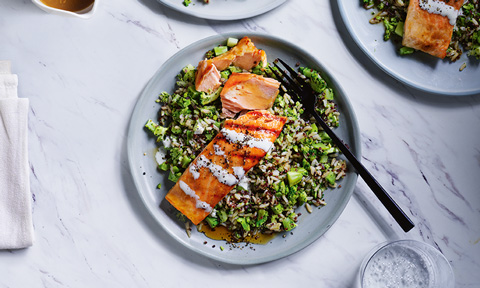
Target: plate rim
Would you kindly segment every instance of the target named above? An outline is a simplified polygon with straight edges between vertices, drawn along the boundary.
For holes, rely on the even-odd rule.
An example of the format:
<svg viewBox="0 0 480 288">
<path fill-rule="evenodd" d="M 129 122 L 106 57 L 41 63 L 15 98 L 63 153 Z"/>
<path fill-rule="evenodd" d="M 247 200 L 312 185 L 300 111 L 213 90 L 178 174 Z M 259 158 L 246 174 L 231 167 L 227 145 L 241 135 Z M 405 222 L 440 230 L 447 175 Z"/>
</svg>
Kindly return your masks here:
<svg viewBox="0 0 480 288">
<path fill-rule="evenodd" d="M 414 82 L 405 78 L 387 65 L 386 65 L 371 53 L 362 39 L 359 38 L 357 34 L 354 30 L 353 25 L 348 19 L 347 10 L 345 6 L 346 1 L 359 1 L 357 0 L 340 0 L 336 1 L 337 5 L 339 11 L 343 22 L 350 36 L 351 36 L 355 43 L 370 60 L 382 70 L 395 79 L 415 89 L 434 94 L 437 94 L 445 96 L 451 96 L 455 97 L 462 96 L 469 96 L 474 95 L 480 93 L 480 87 L 474 89 L 458 91 L 447 91 L 440 89 L 435 89 L 435 86 L 429 86 L 420 84 L 422 83 Z M 362 8 L 360 4 L 358 8 Z M 442 59 L 437 59 L 440 61 Z"/>
<path fill-rule="evenodd" d="M 203 19 L 212 20 L 225 21 L 245 19 L 257 16 L 263 14 L 272 10 L 278 7 L 286 2 L 288 0 L 276 0 L 271 4 L 261 9 L 254 10 L 240 14 L 232 15 L 227 15 L 223 16 L 219 14 L 199 13 L 196 11 L 184 6 L 179 7 L 179 6 L 169 3 L 164 0 L 156 0 L 161 4 L 172 9 L 184 14 L 192 16 Z"/>
<path fill-rule="evenodd" d="M 252 38 L 257 37 L 270 41 L 274 41 L 297 51 L 304 57 L 310 60 L 322 69 L 322 73 L 327 74 L 329 79 L 328 81 L 334 85 L 337 92 L 341 95 L 345 111 L 350 119 L 352 139 L 353 143 L 349 143 L 351 150 L 359 160 L 361 156 L 361 140 L 359 127 L 355 112 L 348 98 L 343 89 L 331 74 L 327 68 L 315 57 L 297 45 L 280 38 L 262 33 L 252 32 L 231 32 L 213 35 L 194 42 L 170 56 L 153 75 L 138 97 L 130 117 L 127 138 L 127 153 L 129 166 L 136 190 L 147 210 L 150 215 L 158 225 L 174 239 L 188 249 L 206 257 L 225 263 L 240 265 L 248 265 L 265 263 L 280 259 L 293 254 L 305 248 L 314 242 L 328 231 L 331 226 L 336 222 L 345 209 L 354 191 L 358 177 L 357 173 L 351 168 L 350 171 L 352 184 L 345 193 L 347 199 L 332 214 L 332 220 L 322 233 L 318 235 L 314 234 L 312 238 L 297 246 L 293 250 L 283 254 L 266 257 L 257 257 L 253 259 L 234 258 L 222 257 L 197 249 L 188 243 L 188 237 L 181 237 L 171 231 L 157 220 L 154 209 L 160 209 L 149 200 L 140 190 L 141 186 L 139 178 L 133 174 L 133 170 L 136 154 L 133 156 L 133 142 L 132 137 L 140 129 L 134 122 L 135 116 L 139 113 L 139 108 L 148 97 L 145 93 L 151 89 L 157 77 L 167 67 L 172 63 L 176 62 L 178 56 L 195 47 L 207 42 L 214 41 L 219 42 L 230 37 L 236 37 L 247 36 Z"/>
</svg>

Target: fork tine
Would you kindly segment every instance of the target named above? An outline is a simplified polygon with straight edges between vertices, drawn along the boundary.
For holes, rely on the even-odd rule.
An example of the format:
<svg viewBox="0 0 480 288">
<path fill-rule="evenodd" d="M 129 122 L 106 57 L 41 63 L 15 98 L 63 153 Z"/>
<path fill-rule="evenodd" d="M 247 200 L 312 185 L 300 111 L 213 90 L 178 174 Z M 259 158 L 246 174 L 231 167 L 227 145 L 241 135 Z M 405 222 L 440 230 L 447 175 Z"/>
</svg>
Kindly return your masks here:
<svg viewBox="0 0 480 288">
<path fill-rule="evenodd" d="M 299 73 L 297 72 L 281 59 L 279 58 L 276 59 L 289 71 L 289 72 L 292 76 L 296 76 L 295 78 L 300 84 L 306 86 L 304 87 L 308 87 L 308 83 L 301 77 L 299 77 Z"/>
<path fill-rule="evenodd" d="M 279 70 L 277 71 L 273 71 L 278 75 L 277 73 L 282 73 L 280 77 L 287 80 L 283 82 L 287 89 L 292 90 L 292 91 L 297 93 L 301 93 L 301 90 L 295 82 L 288 74 L 287 72 L 277 65 L 276 61 L 273 62 L 274 66 Z"/>
<path fill-rule="evenodd" d="M 295 101 L 301 101 L 301 97 L 296 93 L 299 93 L 295 91 L 296 86 L 295 85 L 291 85 L 289 82 L 285 81 L 284 76 L 278 71 L 274 69 L 270 69 L 270 71 L 267 70 L 266 73 L 270 75 L 269 76 L 273 78 L 277 78 L 287 90 L 292 92 L 291 95 L 292 96 L 297 100 Z M 276 66 L 274 61 L 274 65 L 279 69 L 277 65 Z"/>
<path fill-rule="evenodd" d="M 277 74 L 275 73 L 274 73 L 273 69 L 266 69 L 265 71 L 268 76 L 275 79 L 278 78 L 279 78 Z M 280 78 L 279 80 L 281 80 Z"/>
</svg>

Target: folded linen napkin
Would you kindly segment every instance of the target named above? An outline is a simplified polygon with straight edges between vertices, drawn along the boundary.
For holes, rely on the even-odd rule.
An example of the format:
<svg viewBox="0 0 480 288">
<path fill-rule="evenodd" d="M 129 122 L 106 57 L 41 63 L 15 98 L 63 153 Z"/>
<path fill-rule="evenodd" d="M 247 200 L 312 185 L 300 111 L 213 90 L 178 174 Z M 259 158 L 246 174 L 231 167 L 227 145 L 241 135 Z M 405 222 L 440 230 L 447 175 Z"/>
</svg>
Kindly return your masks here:
<svg viewBox="0 0 480 288">
<path fill-rule="evenodd" d="M 31 204 L 32 198 L 30 191 L 27 137 L 28 124 L 27 119 L 29 103 L 28 99 L 17 97 L 17 90 L 18 80 L 17 75 L 10 74 L 10 61 L 0 61 L 0 249 L 15 249 L 28 247 L 32 245 L 33 241 L 33 230 Z"/>
</svg>

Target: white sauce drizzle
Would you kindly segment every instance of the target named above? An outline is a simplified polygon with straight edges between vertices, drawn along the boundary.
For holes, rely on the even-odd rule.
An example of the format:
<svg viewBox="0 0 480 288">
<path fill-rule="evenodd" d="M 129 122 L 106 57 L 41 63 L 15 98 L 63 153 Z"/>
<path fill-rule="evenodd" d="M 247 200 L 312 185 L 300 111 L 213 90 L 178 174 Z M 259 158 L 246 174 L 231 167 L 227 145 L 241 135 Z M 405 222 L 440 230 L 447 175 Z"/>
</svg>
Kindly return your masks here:
<svg viewBox="0 0 480 288">
<path fill-rule="evenodd" d="M 182 189 L 185 194 L 195 199 L 196 201 L 196 208 L 204 209 L 205 211 L 209 213 L 212 211 L 212 207 L 207 203 L 203 201 L 201 201 L 199 196 L 196 194 L 194 190 L 189 187 L 186 183 L 180 180 L 179 183 L 180 188 Z"/>
<path fill-rule="evenodd" d="M 245 174 L 244 168 L 241 166 L 234 166 L 233 169 L 234 174 L 236 175 L 238 179 L 244 178 L 243 177 Z"/>
<path fill-rule="evenodd" d="M 229 186 L 235 186 L 245 175 L 245 169 L 241 166 L 236 166 L 232 167 L 234 174 L 230 174 L 226 169 L 212 162 L 203 155 L 199 156 L 195 164 L 189 165 L 189 170 L 195 181 L 200 177 L 200 173 L 199 169 L 203 167 L 208 168 L 211 173 L 217 178 L 219 182 Z M 267 152 L 272 148 L 273 144 L 269 140 L 255 138 L 248 135 L 224 128 L 220 131 L 224 134 L 228 141 L 235 143 L 244 144 L 251 147 L 255 147 L 263 150 Z M 212 207 L 207 203 L 200 200 L 198 195 L 184 182 L 180 180 L 179 184 L 181 189 L 188 195 L 196 199 L 196 207 L 206 210 L 208 212 L 212 212 Z M 215 155 L 226 157 L 224 152 L 219 145 L 214 144 L 213 146 Z M 248 186 L 248 181 L 245 181 L 244 186 Z"/>
<path fill-rule="evenodd" d="M 446 17 L 448 17 L 449 21 L 449 23 L 453 26 L 455 25 L 458 14 L 458 10 L 451 6 L 446 4 L 447 3 L 437 0 L 420 0 L 419 3 L 420 8 L 432 14 L 437 14 Z"/>
<path fill-rule="evenodd" d="M 273 147 L 273 143 L 268 140 L 255 138 L 251 136 L 231 130 L 223 128 L 221 132 L 226 138 L 229 142 L 230 142 L 247 145 L 247 146 L 261 149 L 267 152 Z"/>
<path fill-rule="evenodd" d="M 248 177 L 246 176 L 242 178 L 241 179 L 238 184 L 238 186 L 239 186 L 246 190 L 249 190 L 249 181 L 250 181 Z"/>
<path fill-rule="evenodd" d="M 195 181 L 196 180 L 200 177 L 199 169 L 196 165 L 192 164 L 191 166 L 190 164 L 189 170 L 192 175 Z"/>
<path fill-rule="evenodd" d="M 168 137 L 164 137 L 166 138 L 162 141 L 165 148 L 170 148 L 172 143 L 171 138 L 167 136 Z"/>
<path fill-rule="evenodd" d="M 221 156 L 225 155 L 225 153 L 221 148 L 219 145 L 214 144 L 213 146 L 215 154 L 219 156 Z"/>
<path fill-rule="evenodd" d="M 164 148 L 162 147 L 161 146 L 155 155 L 155 159 L 158 165 L 159 165 L 163 164 L 166 160 L 166 154 L 167 154 Z"/>
<path fill-rule="evenodd" d="M 230 186 L 236 185 L 238 183 L 238 179 L 236 177 L 220 166 L 216 164 L 213 163 L 203 155 L 201 155 L 198 159 L 196 163 L 196 164 L 200 169 L 200 167 L 204 167 L 208 168 L 213 175 L 217 178 L 219 182 L 224 184 Z"/>
</svg>

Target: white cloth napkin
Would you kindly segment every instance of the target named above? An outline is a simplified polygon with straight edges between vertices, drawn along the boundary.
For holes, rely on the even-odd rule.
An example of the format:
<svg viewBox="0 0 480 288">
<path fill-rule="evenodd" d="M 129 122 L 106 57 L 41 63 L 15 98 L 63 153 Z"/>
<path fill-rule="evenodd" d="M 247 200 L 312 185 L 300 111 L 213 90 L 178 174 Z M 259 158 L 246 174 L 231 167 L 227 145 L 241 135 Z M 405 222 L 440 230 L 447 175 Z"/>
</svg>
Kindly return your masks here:
<svg viewBox="0 0 480 288">
<path fill-rule="evenodd" d="M 27 137 L 28 125 L 27 120 L 29 103 L 28 99 L 22 98 L 18 98 L 17 94 L 18 76 L 10 73 L 10 61 L 0 61 L 0 249 L 15 249 L 28 247 L 32 245 L 33 241 L 33 229 L 31 205 L 32 197 L 30 190 Z"/>
</svg>

